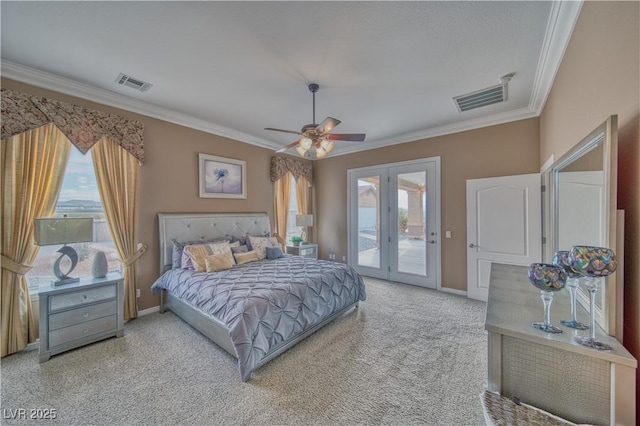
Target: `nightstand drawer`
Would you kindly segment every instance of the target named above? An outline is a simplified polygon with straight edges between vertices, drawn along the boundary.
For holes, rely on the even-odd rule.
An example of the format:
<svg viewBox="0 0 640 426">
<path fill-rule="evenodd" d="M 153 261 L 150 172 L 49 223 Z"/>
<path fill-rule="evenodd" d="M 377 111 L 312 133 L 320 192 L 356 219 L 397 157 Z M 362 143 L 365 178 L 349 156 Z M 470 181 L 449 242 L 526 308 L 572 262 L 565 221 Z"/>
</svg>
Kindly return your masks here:
<svg viewBox="0 0 640 426">
<path fill-rule="evenodd" d="M 111 301 L 87 306 L 50 315 L 49 320 L 49 329 L 50 331 L 93 320 L 107 316 L 112 315 L 117 313 L 117 303 L 115 299 Z"/>
<path fill-rule="evenodd" d="M 110 316 L 59 329 L 49 333 L 49 344 L 51 348 L 76 340 L 96 334 L 116 329 L 117 325 L 117 315 L 112 315 Z"/>
<path fill-rule="evenodd" d="M 85 304 L 116 298 L 116 284 L 83 290 L 51 296 L 49 299 L 50 306 L 49 307 L 50 312 L 52 312 Z"/>
<path fill-rule="evenodd" d="M 310 247 L 308 248 L 300 248 L 299 250 L 300 256 L 314 256 L 315 252 L 315 247 Z"/>
</svg>

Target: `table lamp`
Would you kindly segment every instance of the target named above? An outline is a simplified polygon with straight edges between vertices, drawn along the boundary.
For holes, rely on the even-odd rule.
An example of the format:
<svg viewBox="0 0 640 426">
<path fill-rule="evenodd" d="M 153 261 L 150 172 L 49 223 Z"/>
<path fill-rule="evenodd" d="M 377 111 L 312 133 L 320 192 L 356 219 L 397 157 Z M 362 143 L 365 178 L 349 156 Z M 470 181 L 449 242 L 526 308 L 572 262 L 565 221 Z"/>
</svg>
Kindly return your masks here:
<svg viewBox="0 0 640 426">
<path fill-rule="evenodd" d="M 37 246 L 43 246 L 63 244 L 63 247 L 56 251 L 61 254 L 56 260 L 53 266 L 54 275 L 58 279 L 52 282 L 55 285 L 60 285 L 78 282 L 79 278 L 70 277 L 71 272 L 75 269 L 78 261 L 78 256 L 76 251 L 66 244 L 93 241 L 93 218 L 36 218 L 35 223 L 34 236 Z M 64 272 L 60 270 L 60 265 L 64 257 L 68 257 L 71 263 L 68 271 Z"/>
<path fill-rule="evenodd" d="M 306 244 L 307 242 L 307 227 L 313 226 L 313 214 L 297 214 L 296 217 L 296 226 L 301 227 L 301 237 Z"/>
</svg>

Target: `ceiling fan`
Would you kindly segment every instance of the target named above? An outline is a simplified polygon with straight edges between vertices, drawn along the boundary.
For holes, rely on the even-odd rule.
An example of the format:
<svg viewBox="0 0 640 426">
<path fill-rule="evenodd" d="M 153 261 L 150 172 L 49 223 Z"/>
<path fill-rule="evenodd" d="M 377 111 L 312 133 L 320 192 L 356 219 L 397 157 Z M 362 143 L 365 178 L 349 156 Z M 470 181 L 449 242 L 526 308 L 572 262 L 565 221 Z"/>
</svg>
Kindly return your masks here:
<svg viewBox="0 0 640 426">
<path fill-rule="evenodd" d="M 313 95 L 313 124 L 308 124 L 303 126 L 301 132 L 272 128 L 265 128 L 265 130 L 296 134 L 302 137 L 298 140 L 276 151 L 277 152 L 283 152 L 290 148 L 296 147 L 296 151 L 300 156 L 307 157 L 311 157 L 310 149 L 315 148 L 315 158 L 323 158 L 333 149 L 334 141 L 363 142 L 366 136 L 365 134 L 346 134 L 328 133 L 334 128 L 342 122 L 332 117 L 328 117 L 319 124 L 315 124 L 315 94 L 319 88 L 318 84 L 313 83 L 308 86 Z"/>
</svg>

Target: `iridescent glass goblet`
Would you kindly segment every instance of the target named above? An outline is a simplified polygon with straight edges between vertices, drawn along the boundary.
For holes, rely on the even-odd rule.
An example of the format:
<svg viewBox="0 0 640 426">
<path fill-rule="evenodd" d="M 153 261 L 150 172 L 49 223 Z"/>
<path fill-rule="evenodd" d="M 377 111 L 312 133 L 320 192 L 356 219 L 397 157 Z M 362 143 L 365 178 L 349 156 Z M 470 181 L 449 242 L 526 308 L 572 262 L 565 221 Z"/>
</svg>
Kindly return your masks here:
<svg viewBox="0 0 640 426">
<path fill-rule="evenodd" d="M 611 249 L 591 246 L 574 246 L 571 250 L 569 259 L 572 268 L 584 277 L 583 281 L 585 288 L 589 291 L 590 299 L 590 337 L 576 336 L 575 339 L 581 345 L 601 350 L 611 350 L 611 346 L 597 340 L 595 334 L 595 302 L 596 292 L 603 278 L 615 272 L 617 265 L 617 260 L 615 254 Z"/>
<path fill-rule="evenodd" d="M 576 295 L 579 284 L 579 280 L 582 276 L 571 267 L 569 257 L 570 251 L 557 251 L 553 259 L 553 264 L 563 268 L 566 274 L 566 287 L 570 294 L 570 302 L 572 319 L 564 319 L 559 322 L 564 325 L 570 328 L 581 330 L 586 330 L 590 328 L 587 325 L 577 320 L 577 314 Z"/>
<path fill-rule="evenodd" d="M 563 269 L 556 265 L 540 263 L 534 263 L 529 266 L 528 272 L 528 276 L 530 283 L 540 290 L 541 297 L 544 307 L 544 323 L 536 322 L 532 324 L 533 327 L 549 333 L 562 333 L 561 329 L 555 326 L 550 323 L 550 310 L 554 292 L 560 291 L 565 285 L 566 275 Z"/>
</svg>

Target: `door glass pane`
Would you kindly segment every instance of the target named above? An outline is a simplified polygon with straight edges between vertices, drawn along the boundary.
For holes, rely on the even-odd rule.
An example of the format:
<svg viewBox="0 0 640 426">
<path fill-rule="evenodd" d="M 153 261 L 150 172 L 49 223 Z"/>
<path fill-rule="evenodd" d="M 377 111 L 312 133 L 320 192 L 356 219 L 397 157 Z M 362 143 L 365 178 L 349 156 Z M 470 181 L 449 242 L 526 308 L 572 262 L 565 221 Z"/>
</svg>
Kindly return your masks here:
<svg viewBox="0 0 640 426">
<path fill-rule="evenodd" d="M 427 221 L 426 214 L 426 172 L 401 173 L 397 175 L 398 207 L 398 222 L 396 227 L 398 235 L 398 251 L 397 256 L 398 272 L 408 273 L 417 275 L 426 276 L 427 269 L 426 262 L 426 249 L 427 239 L 425 234 Z"/>
<path fill-rule="evenodd" d="M 358 214 L 358 265 L 375 268 L 380 268 L 380 176 L 370 176 L 372 177 L 359 178 L 357 182 L 358 194 L 357 206 Z"/>
</svg>

